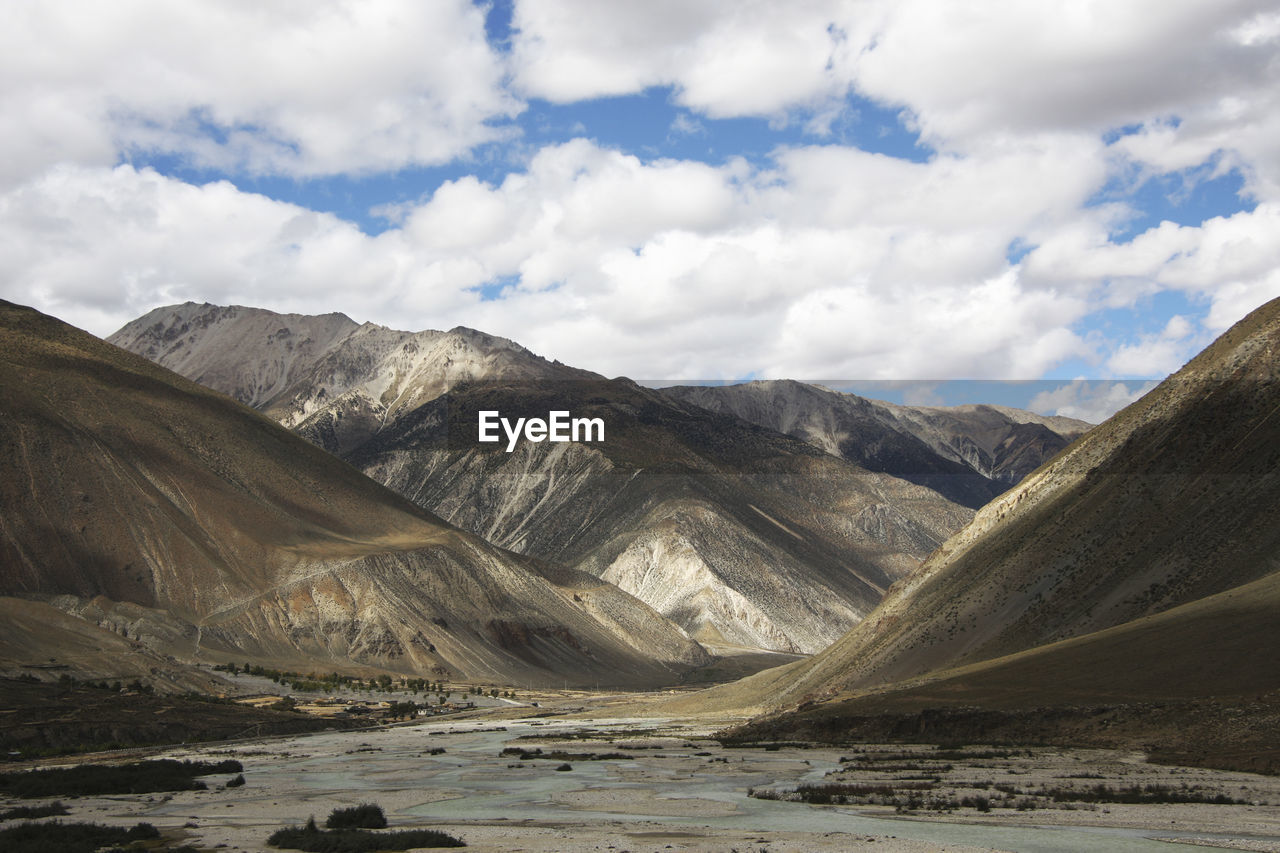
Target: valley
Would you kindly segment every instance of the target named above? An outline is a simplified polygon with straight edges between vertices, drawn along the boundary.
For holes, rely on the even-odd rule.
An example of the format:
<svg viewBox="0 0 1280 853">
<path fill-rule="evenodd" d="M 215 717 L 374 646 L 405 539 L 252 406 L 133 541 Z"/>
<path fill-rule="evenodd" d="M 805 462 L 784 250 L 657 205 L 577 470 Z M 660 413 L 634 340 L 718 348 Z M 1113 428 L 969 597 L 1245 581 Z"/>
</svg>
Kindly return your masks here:
<svg viewBox="0 0 1280 853">
<path fill-rule="evenodd" d="M 29 309 L 0 305 L 4 535 L 0 542 L 0 666 L 9 683 L 0 724 L 16 768 L 114 744 L 109 762 L 139 755 L 244 759 L 246 785 L 76 804 L 71 817 L 161 826 L 168 843 L 260 849 L 267 834 L 310 815 L 376 798 L 396 827 L 440 829 L 480 849 L 1085 850 L 1157 850 L 1181 843 L 1278 850 L 1280 566 L 1276 561 L 1279 300 L 1258 309 L 1149 394 L 1097 427 L 998 407 L 898 407 L 792 382 L 658 389 L 575 370 L 474 330 L 407 334 L 345 320 L 186 304 L 140 319 L 132 346 L 216 386 L 207 387 Z M 483 441 L 486 412 L 522 424 L 553 411 L 605 425 L 597 442 Z"/>
<path fill-rule="evenodd" d="M 1280 0 L 601 2 L 586 0 L 314 0 L 283 2 L 9 2 L 3 7 L 0 160 L 0 853 L 386 853 L 451 848 L 520 853 L 1172 853 L 1190 848 L 1280 852 Z"/>
<path fill-rule="evenodd" d="M 998 750 L 976 744 L 946 749 L 869 743 L 855 748 L 722 746 L 714 734 L 722 721 L 627 717 L 612 709 L 639 696 L 544 696 L 540 713 L 530 717 L 528 708 L 373 730 L 266 739 L 151 752 L 150 757 L 242 762 L 245 786 L 226 790 L 215 776 L 208 791 L 76 799 L 69 818 L 126 826 L 145 820 L 176 841 L 204 848 L 259 849 L 275 829 L 360 803 L 376 803 L 384 810 L 391 829 L 428 828 L 447 832 L 475 850 L 584 851 L 597 849 L 719 851 L 989 851 L 1174 851 L 1187 842 L 1262 851 L 1280 846 L 1280 782 L 1275 777 L 1151 765 L 1131 751 L 1048 748 Z M 771 797 L 796 786 L 836 784 L 870 789 L 898 785 L 910 795 L 905 807 L 870 803 L 817 805 Z M 1185 791 L 1207 800 L 1220 796 L 1236 804 L 1167 805 L 1089 802 L 1098 788 Z M 1077 801 L 1061 792 L 1080 791 Z"/>
<path fill-rule="evenodd" d="M 820 651 L 862 619 L 882 596 L 985 503 L 1086 430 L 1085 423 L 1012 410 L 931 410 L 895 407 L 790 381 L 720 388 L 649 389 L 624 378 L 609 379 L 542 358 L 515 343 L 466 328 L 411 333 L 325 316 L 281 315 L 259 309 L 188 304 L 156 309 L 114 333 L 108 340 L 258 409 L 432 513 L 503 548 L 594 575 L 642 600 L 699 642 L 805 654 Z M 557 409 L 599 424 L 608 441 L 564 444 L 476 440 L 485 417 L 544 418 Z M 801 430 L 799 423 L 828 425 Z"/>
</svg>

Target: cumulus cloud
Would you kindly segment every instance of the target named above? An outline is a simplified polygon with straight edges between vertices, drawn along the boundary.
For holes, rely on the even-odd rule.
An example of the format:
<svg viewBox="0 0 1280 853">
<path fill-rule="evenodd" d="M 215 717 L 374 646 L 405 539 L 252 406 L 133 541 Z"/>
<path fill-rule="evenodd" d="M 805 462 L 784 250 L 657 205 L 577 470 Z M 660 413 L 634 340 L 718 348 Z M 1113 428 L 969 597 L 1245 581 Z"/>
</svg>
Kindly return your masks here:
<svg viewBox="0 0 1280 853">
<path fill-rule="evenodd" d="M 1147 377 L 1168 375 L 1175 371 L 1208 342 L 1201 336 L 1195 336 L 1192 324 L 1182 315 L 1174 315 L 1159 333 L 1141 336 L 1138 341 L 1119 345 L 1107 360 L 1107 367 L 1112 375 Z"/>
<path fill-rule="evenodd" d="M 598 371 L 649 378 L 740 375 L 868 377 L 1030 376 L 1086 348 L 1069 327 L 1088 307 L 1079 295 L 1028 287 L 1002 257 L 1009 238 L 1027 224 L 1071 219 L 1072 202 L 1049 192 L 1038 206 L 995 201 L 964 214 L 973 178 L 949 159 L 901 166 L 890 175 L 902 193 L 881 217 L 858 197 L 814 203 L 816 175 L 855 187 L 876 173 L 874 155 L 840 157 L 820 148 L 788 151 L 765 171 L 736 160 L 721 166 L 666 160 L 649 162 L 581 140 L 542 149 L 526 169 L 493 186 L 470 177 L 447 182 L 423 203 L 403 209 L 403 224 L 373 238 L 335 217 L 237 190 L 225 181 L 197 187 L 149 170 L 63 167 L 0 197 L 0 274 L 19 297 L 103 334 L 155 305 L 188 299 L 259 304 L 280 310 L 343 310 L 360 319 L 420 327 L 471 325 L 514 338 L 538 351 Z M 495 279 L 513 282 L 501 300 L 483 301 L 476 288 Z M 1033 159 L 1003 168 L 1029 176 L 1044 165 Z"/>
<path fill-rule="evenodd" d="M 358 3 L 324 0 L 263 4 L 194 0 L 178 3 L 132 0 L 106 3 L 60 1 L 9 4 L 0 35 L 0 109 L 7 129 L 0 143 L 0 178 L 13 182 L 59 162 L 111 165 L 131 151 L 169 152 L 199 167 L 303 175 L 395 170 L 406 166 L 445 163 L 507 133 L 502 123 L 523 107 L 503 86 L 504 65 L 485 40 L 483 10 L 463 0 L 375 0 Z"/>
<path fill-rule="evenodd" d="M 1133 0 L 1123 3 L 831 0 L 603 4 L 581 0 L 519 0 L 509 56 L 484 41 L 484 8 L 459 0 L 255 4 L 123 2 L 18 4 L 0 34 L 0 111 L 9 129 L 0 144 L 0 292 L 105 334 L 155 305 L 191 299 L 312 312 L 335 310 L 405 328 L 477 326 L 585 368 L 649 379 L 783 376 L 1032 378 L 1074 359 L 1116 376 L 1165 371 L 1247 311 L 1280 293 L 1280 60 L 1280 18 L 1262 0 Z M 719 117 L 760 116 L 827 134 L 855 94 L 898 111 L 937 153 L 918 163 L 835 143 L 777 148 L 765 161 L 645 159 L 583 139 L 520 146 L 512 173 L 492 182 L 471 175 L 442 182 L 422 200 L 380 206 L 392 228 L 374 237 L 337 218 L 216 182 L 199 185 L 120 163 L 145 150 L 236 176 L 248 171 L 293 176 L 395 171 L 407 166 L 459 162 L 511 130 L 526 97 L 564 103 L 656 87 L 670 87 L 677 111 L 666 133 L 716 135 Z M 1239 169 L 1257 207 L 1189 226 L 1166 222 L 1120 244 L 1115 228 L 1133 213 L 1124 201 L 1096 204 L 1103 188 L 1174 170 L 1198 179 Z M 1208 313 L 1118 341 L 1080 332 L 1093 311 L 1129 308 L 1173 289 Z"/>
<path fill-rule="evenodd" d="M 1182 226 L 1166 221 L 1125 243 L 1110 243 L 1105 224 L 1083 220 L 1048 237 L 1022 261 L 1024 278 L 1033 286 L 1044 288 L 1103 287 L 1103 297 L 1113 307 L 1124 306 L 1163 290 L 1174 290 L 1209 302 L 1210 308 L 1205 323 L 1208 330 L 1219 333 L 1261 303 L 1280 294 L 1280 203 L 1265 203 L 1229 216 L 1212 218 L 1198 226 Z"/>
<path fill-rule="evenodd" d="M 0 274 L 7 298 L 33 305 L 102 335 L 154 306 L 187 300 L 266 305 L 274 308 L 312 310 L 319 304 L 339 302 L 358 312 L 372 309 L 366 288 L 395 281 L 405 267 L 391 240 L 379 242 L 333 216 L 240 191 L 226 180 L 198 186 L 128 166 L 114 168 L 63 166 L 48 171 L 39 179 L 0 196 Z"/>
<path fill-rule="evenodd" d="M 931 0 L 889 3 L 860 30 L 864 46 L 851 61 L 859 89 L 873 97 L 908 105 L 929 137 L 953 145 L 982 144 L 1003 132 L 1022 134 L 1067 129 L 1096 131 L 1180 112 L 1190 105 L 1211 105 L 1224 95 L 1265 98 L 1277 72 L 1268 66 L 1273 53 L 1243 45 L 1234 32 L 1274 5 L 1264 0 L 1225 0 L 1211 4 L 1189 0 L 1133 0 L 1124 3 L 996 2 L 961 0 L 941 7 Z"/>
<path fill-rule="evenodd" d="M 1101 423 L 1116 412 L 1143 396 L 1159 384 L 1154 380 L 1143 382 L 1116 382 L 1076 380 L 1050 390 L 1041 392 L 1034 397 L 1026 408 L 1042 414 L 1071 417 L 1095 424 Z"/>
<path fill-rule="evenodd" d="M 929 141 L 945 149 L 970 150 L 1042 133 L 1094 131 L 1176 117 L 1209 124 L 1225 110 L 1246 111 L 1257 126 L 1256 145 L 1263 145 L 1277 89 L 1275 9 L 1271 0 L 1140 0 L 1086 5 L 1049 0 L 997 2 L 986 0 L 808 0 L 787 4 L 701 0 L 614 5 L 581 0 L 524 0 L 516 5 L 513 65 L 516 83 L 527 93 L 560 102 L 637 92 L 653 86 L 672 86 L 678 103 L 711 116 L 776 115 L 799 109 L 817 113 L 851 91 L 906 110 Z M 1207 132 L 1188 127 L 1183 136 L 1199 138 Z"/>
<path fill-rule="evenodd" d="M 577 0 L 524 0 L 515 5 L 513 63 L 516 84 L 523 92 L 560 103 L 637 92 L 652 86 L 676 86 L 678 103 L 713 117 L 775 114 L 797 105 L 812 104 L 841 93 L 849 84 L 831 73 L 831 63 L 842 37 L 831 25 L 831 6 L 849 5 L 805 0 L 783 4 L 754 1 L 726 3 L 709 0 L 659 0 L 643 3 L 608 4 Z"/>
</svg>

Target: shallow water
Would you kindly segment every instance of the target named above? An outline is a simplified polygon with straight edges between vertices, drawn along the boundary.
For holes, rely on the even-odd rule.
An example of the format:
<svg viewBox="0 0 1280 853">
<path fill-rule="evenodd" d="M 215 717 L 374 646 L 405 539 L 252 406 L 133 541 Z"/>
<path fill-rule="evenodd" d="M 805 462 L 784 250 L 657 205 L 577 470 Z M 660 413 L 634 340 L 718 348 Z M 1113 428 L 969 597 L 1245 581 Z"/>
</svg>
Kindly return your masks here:
<svg viewBox="0 0 1280 853">
<path fill-rule="evenodd" d="M 575 761 L 572 772 L 555 772 L 558 761 L 529 759 L 516 769 L 517 759 L 498 754 L 506 745 L 547 746 L 539 741 L 516 741 L 520 735 L 567 733 L 582 726 L 505 722 L 506 731 L 478 730 L 455 721 L 355 734 L 331 733 L 270 743 L 268 756 L 245 757 L 246 775 L 254 789 L 277 804 L 296 803 L 301 816 L 310 805 L 357 799 L 389 803 L 388 815 L 414 816 L 440 822 L 522 820 L 574 823 L 641 821 L 673 827 L 714 827 L 765 833 L 783 831 L 852 833 L 1041 853 L 1064 851 L 1167 851 L 1188 849 L 1144 837 L 1145 831 L 1126 829 L 988 826 L 879 818 L 856 814 L 853 809 L 754 799 L 746 794 L 750 786 L 794 785 L 800 779 L 817 780 L 838 764 L 838 750 L 722 750 L 714 743 L 667 740 L 661 749 L 634 750 L 626 760 Z M 570 743 L 562 747 L 569 752 L 615 752 L 616 746 Z M 174 813 L 192 809 L 192 803 L 171 803 Z M 444 755 L 423 754 L 436 745 L 448 749 Z M 727 763 L 693 755 L 705 751 Z M 590 728 L 603 729 L 608 725 L 596 720 Z"/>
</svg>

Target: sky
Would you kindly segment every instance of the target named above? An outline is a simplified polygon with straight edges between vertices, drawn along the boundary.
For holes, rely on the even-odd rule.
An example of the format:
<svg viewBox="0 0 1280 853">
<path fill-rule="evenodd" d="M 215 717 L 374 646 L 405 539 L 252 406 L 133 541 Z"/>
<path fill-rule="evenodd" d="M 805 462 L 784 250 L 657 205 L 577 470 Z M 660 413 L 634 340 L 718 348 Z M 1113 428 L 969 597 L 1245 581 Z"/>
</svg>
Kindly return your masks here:
<svg viewBox="0 0 1280 853">
<path fill-rule="evenodd" d="M 1280 293 L 1280 4 L 1274 0 L 673 0 L 628 3 L 593 0 L 368 0 L 183 0 L 12 0 L 0 28 L 0 294 L 104 336 L 152 308 L 191 300 L 311 314 L 331 312 L 407 330 L 467 326 L 514 339 L 539 354 L 592 370 L 656 382 L 749 379 L 923 380 L 926 398 L 947 380 L 1024 380 L 1038 409 L 1098 420 L 1177 368 L 1238 319 Z"/>
</svg>

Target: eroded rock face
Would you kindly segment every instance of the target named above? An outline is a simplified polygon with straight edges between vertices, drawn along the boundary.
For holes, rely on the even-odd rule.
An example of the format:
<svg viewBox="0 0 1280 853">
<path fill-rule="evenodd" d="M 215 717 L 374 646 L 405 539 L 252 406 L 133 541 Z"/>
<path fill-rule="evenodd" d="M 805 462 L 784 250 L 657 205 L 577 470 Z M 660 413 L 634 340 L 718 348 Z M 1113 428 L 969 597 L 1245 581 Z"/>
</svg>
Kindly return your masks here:
<svg viewBox="0 0 1280 853">
<path fill-rule="evenodd" d="M 553 563 L 577 567 L 639 597 L 695 637 L 713 643 L 810 654 L 828 644 L 873 607 L 890 583 L 910 570 L 969 513 L 929 489 L 864 470 L 778 434 L 686 404 L 628 382 L 599 380 L 547 387 L 520 383 L 458 389 L 402 418 L 349 456 L 354 464 L 411 499 L 495 543 Z M 519 443 L 511 452 L 450 436 L 448 413 L 488 408 L 526 412 L 542 406 L 601 418 L 611 438 L 600 444 Z"/>
<path fill-rule="evenodd" d="M 679 628 L 621 590 L 605 596 L 610 606 L 587 608 L 572 597 L 599 584 L 595 578 L 566 570 L 557 573 L 450 526 L 252 410 L 38 312 L 3 303 L 0 307 L 0 387 L 7 405 L 0 412 L 0 502 L 0 593 L 60 602 L 61 609 L 157 652 L 201 660 L 252 659 L 312 667 L 328 662 L 355 662 L 412 672 L 445 670 L 458 677 L 635 684 L 670 683 L 681 668 L 707 660 L 706 653 Z M 516 649 L 500 645 L 484 630 L 494 619 L 525 627 L 530 644 Z"/>
<path fill-rule="evenodd" d="M 553 563 L 577 568 L 629 590 L 691 634 L 716 642 L 783 651 L 817 652 L 874 607 L 887 586 L 913 568 L 971 514 L 930 487 L 875 473 L 751 424 L 621 380 L 611 381 L 539 358 L 509 341 L 462 329 L 411 334 L 367 325 L 356 328 L 306 364 L 296 358 L 282 390 L 255 405 L 421 506 L 493 543 Z M 285 362 L 284 341 L 322 337 L 310 327 L 324 319 L 254 313 L 229 315 L 207 306 L 208 322 L 196 322 L 199 306 L 155 311 L 112 336 L 112 340 L 196 371 L 200 359 L 149 343 L 182 339 L 165 325 L 200 326 L 194 345 L 222 365 L 228 354 L 212 355 L 219 335 L 243 348 L 249 364 Z M 604 419 L 608 438 L 600 445 L 520 442 L 511 454 L 454 435 L 458 409 L 546 414 L 553 409 Z M 228 393 L 250 384 L 232 366 L 216 375 Z M 957 462 L 938 462 L 947 472 L 989 483 Z"/>
<path fill-rule="evenodd" d="M 262 411 L 332 452 L 345 453 L 372 437 L 390 421 L 434 399 L 457 383 L 500 377 L 511 380 L 571 379 L 595 375 L 539 358 L 512 341 L 461 327 L 448 331 L 403 332 L 369 323 L 360 325 L 341 314 L 315 316 L 277 313 L 255 308 L 187 303 L 153 310 L 109 336 L 108 341 Z"/>
</svg>

